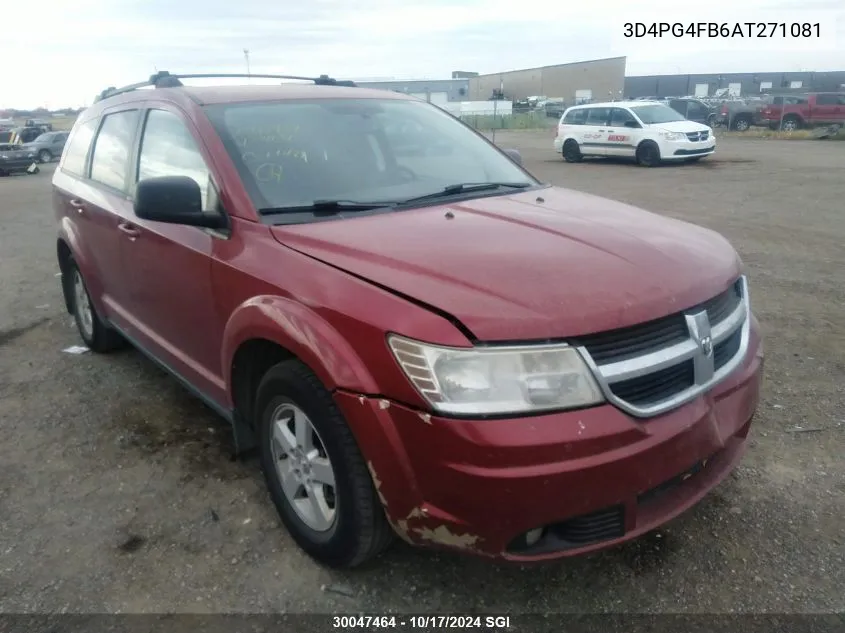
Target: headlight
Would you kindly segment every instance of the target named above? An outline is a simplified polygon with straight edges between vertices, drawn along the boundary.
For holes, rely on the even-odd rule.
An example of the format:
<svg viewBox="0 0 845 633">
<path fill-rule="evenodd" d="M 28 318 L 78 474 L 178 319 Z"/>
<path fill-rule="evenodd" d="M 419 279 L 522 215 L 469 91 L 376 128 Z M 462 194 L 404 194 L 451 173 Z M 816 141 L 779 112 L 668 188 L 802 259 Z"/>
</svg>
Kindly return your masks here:
<svg viewBox="0 0 845 633">
<path fill-rule="evenodd" d="M 675 132 L 667 130 L 660 130 L 660 134 L 664 139 L 672 141 L 675 140 L 682 140 L 686 138 L 685 134 L 681 132 Z"/>
<path fill-rule="evenodd" d="M 453 414 L 508 414 L 590 406 L 604 401 L 601 391 L 577 350 L 564 344 L 511 347 L 450 348 L 426 344 L 395 335 L 389 335 L 388 343 L 403 372 L 436 411 Z"/>
</svg>

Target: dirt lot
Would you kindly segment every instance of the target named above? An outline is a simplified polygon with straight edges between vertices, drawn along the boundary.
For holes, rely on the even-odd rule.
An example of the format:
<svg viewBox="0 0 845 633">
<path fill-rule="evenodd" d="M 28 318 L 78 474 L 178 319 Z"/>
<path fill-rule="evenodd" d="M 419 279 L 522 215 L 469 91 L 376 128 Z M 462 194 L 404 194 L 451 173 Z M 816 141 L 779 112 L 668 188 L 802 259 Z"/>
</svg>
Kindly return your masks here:
<svg viewBox="0 0 845 633">
<path fill-rule="evenodd" d="M 753 306 L 766 334 L 767 379 L 749 453 L 740 468 L 702 503 L 658 532 L 626 546 L 590 557 L 526 569 L 413 549 L 399 542 L 373 566 L 354 572 L 331 572 L 312 563 L 280 528 L 254 462 L 231 462 L 229 430 L 174 382 L 137 353 L 68 355 L 60 350 L 79 341 L 59 297 L 49 185 L 52 168 L 35 175 L 0 179 L 0 598 L 0 612 L 112 611 L 175 612 L 350 611 L 647 612 L 828 612 L 845 610 L 845 288 L 844 143 L 721 140 L 719 154 L 697 165 L 643 169 L 630 164 L 599 162 L 567 165 L 551 152 L 551 133 L 498 133 L 499 144 L 521 149 L 527 167 L 544 180 L 631 203 L 716 229 L 732 239 L 748 266 Z"/>
</svg>

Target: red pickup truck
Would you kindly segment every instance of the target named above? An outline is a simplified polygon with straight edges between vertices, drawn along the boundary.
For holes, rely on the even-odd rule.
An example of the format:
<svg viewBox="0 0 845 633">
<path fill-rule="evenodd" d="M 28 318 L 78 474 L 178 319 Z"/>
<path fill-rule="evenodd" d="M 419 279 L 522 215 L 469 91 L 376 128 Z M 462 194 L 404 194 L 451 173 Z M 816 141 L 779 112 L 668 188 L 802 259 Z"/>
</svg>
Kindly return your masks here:
<svg viewBox="0 0 845 633">
<path fill-rule="evenodd" d="M 770 126 L 775 129 L 793 130 L 805 127 L 838 124 L 845 124 L 845 93 L 810 93 L 803 97 L 780 100 L 767 105 L 758 111 L 761 124 Z"/>
</svg>

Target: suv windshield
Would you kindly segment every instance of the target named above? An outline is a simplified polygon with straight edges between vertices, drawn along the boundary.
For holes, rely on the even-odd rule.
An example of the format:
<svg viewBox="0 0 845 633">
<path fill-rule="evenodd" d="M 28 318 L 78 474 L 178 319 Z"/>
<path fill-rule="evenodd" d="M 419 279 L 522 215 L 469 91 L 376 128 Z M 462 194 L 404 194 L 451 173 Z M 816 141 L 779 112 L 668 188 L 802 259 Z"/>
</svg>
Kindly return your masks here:
<svg viewBox="0 0 845 633">
<path fill-rule="evenodd" d="M 206 106 L 205 110 L 237 168 L 257 209 L 284 209 L 311 205 L 316 201 L 341 200 L 347 203 L 398 203 L 442 192 L 445 188 L 461 184 L 498 183 L 531 186 L 539 184 L 505 155 L 497 151 L 470 129 L 440 109 L 427 103 L 394 99 L 321 99 L 278 102 L 223 104 Z M 502 187 L 501 193 L 514 192 L 513 188 Z M 490 189 L 483 189 L 478 195 L 491 195 Z"/>
<path fill-rule="evenodd" d="M 681 115 L 676 111 L 668 106 L 657 104 L 652 105 L 634 106 L 630 108 L 641 120 L 645 124 L 659 124 L 685 120 L 685 117 Z"/>
</svg>

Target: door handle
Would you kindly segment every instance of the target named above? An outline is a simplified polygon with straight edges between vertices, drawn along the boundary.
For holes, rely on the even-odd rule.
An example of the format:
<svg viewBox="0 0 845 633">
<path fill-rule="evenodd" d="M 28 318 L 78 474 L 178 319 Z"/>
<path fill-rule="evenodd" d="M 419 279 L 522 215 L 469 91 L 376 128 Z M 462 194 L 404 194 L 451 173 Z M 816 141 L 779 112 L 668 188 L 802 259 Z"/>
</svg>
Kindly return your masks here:
<svg viewBox="0 0 845 633">
<path fill-rule="evenodd" d="M 118 225 L 118 229 L 122 232 L 129 236 L 130 241 L 134 241 L 140 236 L 141 232 L 138 228 L 133 226 L 130 224 L 124 222 L 119 224 Z"/>
<path fill-rule="evenodd" d="M 77 210 L 77 212 L 81 214 L 85 209 L 85 204 L 77 199 L 70 199 L 69 203 L 71 207 Z"/>
</svg>

